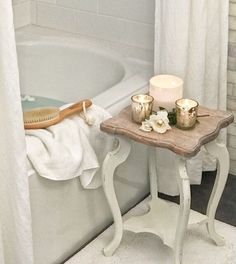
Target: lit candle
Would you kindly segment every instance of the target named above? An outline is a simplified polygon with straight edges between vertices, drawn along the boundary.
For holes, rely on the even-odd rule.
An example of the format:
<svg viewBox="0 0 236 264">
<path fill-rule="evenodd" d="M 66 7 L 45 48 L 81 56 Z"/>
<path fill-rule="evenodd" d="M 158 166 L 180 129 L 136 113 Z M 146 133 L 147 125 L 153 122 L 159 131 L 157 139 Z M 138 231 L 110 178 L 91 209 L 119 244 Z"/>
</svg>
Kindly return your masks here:
<svg viewBox="0 0 236 264">
<path fill-rule="evenodd" d="M 181 129 L 190 129 L 194 127 L 196 123 L 197 119 L 198 106 L 198 102 L 194 100 L 190 99 L 180 99 L 176 101 L 176 111 L 177 127 Z"/>
<path fill-rule="evenodd" d="M 171 112 L 175 107 L 175 101 L 178 99 L 183 97 L 183 80 L 180 78 L 176 76 L 170 75 L 157 75 L 150 79 L 150 85 L 149 94 L 154 97 L 154 102 L 153 109 L 154 111 L 158 111 L 160 106 L 161 107 L 165 108 L 167 111 Z"/>
<path fill-rule="evenodd" d="M 141 123 L 147 119 L 148 119 L 152 112 L 153 103 L 154 99 L 153 97 L 149 95 L 139 94 L 140 95 L 136 95 L 132 96 L 132 117 L 133 121 L 137 123 Z"/>
</svg>

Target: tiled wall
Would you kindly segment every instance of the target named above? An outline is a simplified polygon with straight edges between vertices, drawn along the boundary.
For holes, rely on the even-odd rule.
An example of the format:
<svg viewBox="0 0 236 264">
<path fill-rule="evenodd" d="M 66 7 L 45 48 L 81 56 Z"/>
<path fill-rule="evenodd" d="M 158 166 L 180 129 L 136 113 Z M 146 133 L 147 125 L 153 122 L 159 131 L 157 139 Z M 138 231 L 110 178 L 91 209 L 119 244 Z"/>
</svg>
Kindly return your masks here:
<svg viewBox="0 0 236 264">
<path fill-rule="evenodd" d="M 18 28 L 27 25 L 31 23 L 31 0 L 12 0 L 13 2 L 14 20 L 15 28 Z"/>
<path fill-rule="evenodd" d="M 149 59 L 153 59 L 153 55 L 154 23 L 154 10 L 155 0 L 73 0 L 33 0 L 33 16 L 34 24 L 76 33 L 101 39 L 114 43 L 121 46 L 128 51 L 132 53 L 138 52 L 138 53 L 148 57 Z"/>
<path fill-rule="evenodd" d="M 236 175 L 236 0 L 230 0 L 230 6 L 229 27 L 229 45 L 228 68 L 228 109 L 232 111 L 233 111 L 235 117 L 235 121 L 230 127 L 228 131 L 228 142 L 229 150 L 231 158 L 231 169 L 230 169 L 232 174 Z"/>
</svg>

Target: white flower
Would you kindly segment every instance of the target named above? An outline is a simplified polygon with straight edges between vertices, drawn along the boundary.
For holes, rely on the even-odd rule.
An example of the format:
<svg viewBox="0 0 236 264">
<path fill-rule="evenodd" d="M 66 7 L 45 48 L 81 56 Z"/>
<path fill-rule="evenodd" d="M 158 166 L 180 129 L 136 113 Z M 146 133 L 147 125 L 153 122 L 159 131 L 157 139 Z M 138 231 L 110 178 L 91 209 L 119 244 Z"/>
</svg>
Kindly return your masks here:
<svg viewBox="0 0 236 264">
<path fill-rule="evenodd" d="M 139 129 L 146 132 L 151 132 L 152 130 L 152 129 L 151 125 L 150 125 L 148 120 L 145 121 L 144 122 L 143 120 L 142 125 Z"/>
<path fill-rule="evenodd" d="M 155 114 L 150 116 L 149 120 L 144 120 L 146 121 L 142 122 L 142 127 L 141 125 L 140 130 L 147 132 L 149 132 L 153 130 L 158 133 L 164 133 L 171 128 L 169 124 L 168 113 L 167 111 L 159 111 Z"/>
<path fill-rule="evenodd" d="M 169 126 L 168 112 L 164 111 L 159 111 L 155 114 L 157 115 L 151 115 L 148 121 L 149 125 L 151 125 L 152 129 L 156 132 L 160 133 L 164 133 L 168 130 L 171 129 L 170 124 Z"/>
</svg>

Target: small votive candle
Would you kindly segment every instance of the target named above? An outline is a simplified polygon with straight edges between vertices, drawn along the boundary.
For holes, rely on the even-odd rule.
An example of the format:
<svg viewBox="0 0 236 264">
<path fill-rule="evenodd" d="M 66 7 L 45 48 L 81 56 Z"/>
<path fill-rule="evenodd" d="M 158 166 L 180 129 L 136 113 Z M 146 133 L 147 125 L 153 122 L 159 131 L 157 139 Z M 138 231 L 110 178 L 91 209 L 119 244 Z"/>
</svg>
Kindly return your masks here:
<svg viewBox="0 0 236 264">
<path fill-rule="evenodd" d="M 152 110 L 154 98 L 151 96 L 149 95 L 139 94 L 131 97 L 132 103 L 132 117 L 133 121 L 137 123 L 141 123 L 150 117 Z"/>
<path fill-rule="evenodd" d="M 150 83 L 149 94 L 154 97 L 154 102 L 153 109 L 154 111 L 158 111 L 160 107 L 166 108 L 165 109 L 169 112 L 173 111 L 175 107 L 175 101 L 178 99 L 183 97 L 183 80 L 180 78 L 176 76 L 172 75 L 159 75 L 155 76 L 150 79 Z"/>
<path fill-rule="evenodd" d="M 194 127 L 196 123 L 197 119 L 198 105 L 199 105 L 197 101 L 190 99 L 180 99 L 176 101 L 176 111 L 177 127 L 181 129 L 190 129 Z"/>
</svg>

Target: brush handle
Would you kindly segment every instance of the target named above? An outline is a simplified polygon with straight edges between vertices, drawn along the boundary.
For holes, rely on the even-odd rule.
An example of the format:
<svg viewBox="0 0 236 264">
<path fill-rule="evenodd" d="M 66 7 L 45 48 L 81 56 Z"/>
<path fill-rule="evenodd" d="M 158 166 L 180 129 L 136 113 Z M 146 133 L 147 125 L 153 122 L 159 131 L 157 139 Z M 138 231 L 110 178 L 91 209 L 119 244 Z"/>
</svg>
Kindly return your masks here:
<svg viewBox="0 0 236 264">
<path fill-rule="evenodd" d="M 60 114 L 60 121 L 61 121 L 65 118 L 73 114 L 78 113 L 83 111 L 83 102 L 85 102 L 85 107 L 87 108 L 91 106 L 92 105 L 92 101 L 87 99 L 82 101 L 81 101 L 70 106 L 60 111 L 59 116 Z"/>
<path fill-rule="evenodd" d="M 82 112 L 83 110 L 83 102 L 85 102 L 85 107 L 87 108 L 91 106 L 92 104 L 91 100 L 83 100 L 68 107 L 58 112 L 56 111 L 56 116 L 52 118 L 48 117 L 47 114 L 43 116 L 41 116 L 39 115 L 38 119 L 43 119 L 40 121 L 36 120 L 35 122 L 34 119 L 36 117 L 34 117 L 32 122 L 24 123 L 25 130 L 26 129 L 41 129 L 46 128 L 50 126 L 54 125 L 58 123 L 68 116 L 69 116 L 75 113 Z"/>
</svg>

